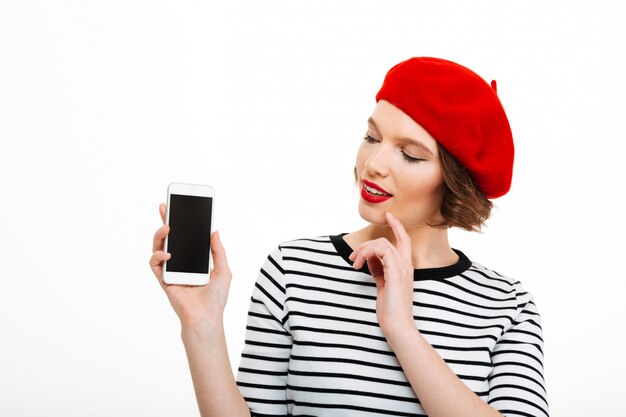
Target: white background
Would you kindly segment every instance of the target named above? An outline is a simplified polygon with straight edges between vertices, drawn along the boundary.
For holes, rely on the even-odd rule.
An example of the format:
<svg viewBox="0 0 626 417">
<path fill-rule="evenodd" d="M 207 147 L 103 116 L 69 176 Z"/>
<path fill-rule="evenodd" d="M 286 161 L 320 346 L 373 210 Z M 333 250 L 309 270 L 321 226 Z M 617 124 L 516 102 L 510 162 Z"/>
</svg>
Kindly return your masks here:
<svg viewBox="0 0 626 417">
<path fill-rule="evenodd" d="M 623 122 L 626 66 L 623 59 L 623 19 L 617 7 L 598 2 L 498 1 L 455 2 L 291 1 L 64 1 L 0 0 L 0 416 L 198 416 L 177 318 L 148 266 L 153 234 L 160 225 L 158 204 L 165 201 L 166 184 L 175 181 L 213 184 L 217 194 L 217 221 L 234 275 L 225 318 L 231 363 L 236 368 L 243 343 L 246 310 L 256 275 L 266 255 L 280 242 L 296 238 L 352 231 L 365 225 L 359 216 L 352 174 L 356 152 L 385 73 L 394 64 L 415 55 L 437 56 L 462 63 L 489 81 L 495 78 L 514 133 L 516 153 L 512 190 L 499 200 L 483 234 L 450 230 L 451 245 L 464 251 L 471 259 L 521 281 L 533 295 L 542 315 L 545 340 L 545 373 L 552 416 L 625 416 L 626 364 L 623 341 L 625 280 L 623 246 L 626 207 Z"/>
</svg>

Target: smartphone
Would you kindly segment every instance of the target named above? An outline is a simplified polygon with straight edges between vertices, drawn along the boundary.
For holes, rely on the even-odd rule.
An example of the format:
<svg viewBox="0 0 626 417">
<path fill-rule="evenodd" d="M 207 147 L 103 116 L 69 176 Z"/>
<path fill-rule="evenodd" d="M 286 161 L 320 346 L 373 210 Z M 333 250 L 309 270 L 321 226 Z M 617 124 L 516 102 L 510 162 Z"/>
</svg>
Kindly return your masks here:
<svg viewBox="0 0 626 417">
<path fill-rule="evenodd" d="M 170 225 L 170 231 L 166 238 L 164 246 L 165 252 L 171 253 L 170 259 L 164 262 L 163 273 L 163 281 L 167 284 L 202 286 L 208 284 L 209 278 L 211 253 L 210 248 L 210 239 L 214 224 L 214 207 L 215 193 L 213 187 L 205 185 L 182 183 L 175 182 L 168 185 L 167 194 L 166 224 Z"/>
</svg>

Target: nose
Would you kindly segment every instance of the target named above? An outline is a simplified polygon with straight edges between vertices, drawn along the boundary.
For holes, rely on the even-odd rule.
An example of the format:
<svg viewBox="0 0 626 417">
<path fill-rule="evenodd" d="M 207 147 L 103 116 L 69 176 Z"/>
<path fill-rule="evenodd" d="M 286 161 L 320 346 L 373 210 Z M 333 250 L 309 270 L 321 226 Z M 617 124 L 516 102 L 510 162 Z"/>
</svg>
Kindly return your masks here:
<svg viewBox="0 0 626 417">
<path fill-rule="evenodd" d="M 388 147 L 385 143 L 381 143 L 376 148 L 366 160 L 365 163 L 365 168 L 369 176 L 373 176 L 377 175 L 385 177 L 389 174 L 390 158 L 391 157 Z"/>
</svg>

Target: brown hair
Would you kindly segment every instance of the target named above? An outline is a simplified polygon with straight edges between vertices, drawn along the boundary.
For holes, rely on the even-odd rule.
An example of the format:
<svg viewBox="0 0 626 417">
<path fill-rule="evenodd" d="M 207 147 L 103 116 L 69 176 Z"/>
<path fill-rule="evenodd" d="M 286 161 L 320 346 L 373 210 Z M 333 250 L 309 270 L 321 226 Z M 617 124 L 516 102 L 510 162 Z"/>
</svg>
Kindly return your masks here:
<svg viewBox="0 0 626 417">
<path fill-rule="evenodd" d="M 443 219 L 439 222 L 427 222 L 430 227 L 441 228 L 457 227 L 469 231 L 481 232 L 481 228 L 484 222 L 489 218 L 493 204 L 478 188 L 465 168 L 447 151 L 437 142 L 443 175 L 442 196 L 440 207 L 440 212 Z"/>
<path fill-rule="evenodd" d="M 439 210 L 442 218 L 439 222 L 428 221 L 427 226 L 444 229 L 452 227 L 457 227 L 469 231 L 481 232 L 481 228 L 484 222 L 489 218 L 493 204 L 478 188 L 466 169 L 444 148 L 437 141 L 437 146 L 441 163 L 443 179 L 440 208 Z M 358 181 L 356 165 L 354 171 L 355 180 Z"/>
</svg>

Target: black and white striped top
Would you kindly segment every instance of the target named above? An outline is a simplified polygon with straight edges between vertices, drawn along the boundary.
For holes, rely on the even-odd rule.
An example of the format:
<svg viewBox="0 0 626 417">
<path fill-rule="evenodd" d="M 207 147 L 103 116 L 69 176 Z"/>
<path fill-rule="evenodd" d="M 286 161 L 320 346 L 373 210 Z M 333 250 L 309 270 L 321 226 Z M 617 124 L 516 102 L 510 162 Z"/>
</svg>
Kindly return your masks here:
<svg viewBox="0 0 626 417">
<path fill-rule="evenodd" d="M 270 253 L 260 271 L 252 296 L 248 316 L 245 345 L 237 375 L 237 384 L 254 416 L 421 416 L 426 415 L 380 329 L 376 316 L 376 286 L 365 264 L 361 270 L 355 270 L 348 257 L 352 251 L 341 235 L 296 240 L 283 243 Z M 531 294 L 525 291 L 519 282 L 469 260 L 463 252 L 453 249 L 461 257 L 456 264 L 438 268 L 416 269 L 414 273 L 414 319 L 419 330 L 461 380 L 482 399 L 506 416 L 549 416 L 543 374 L 543 343 L 539 315 Z"/>
</svg>

